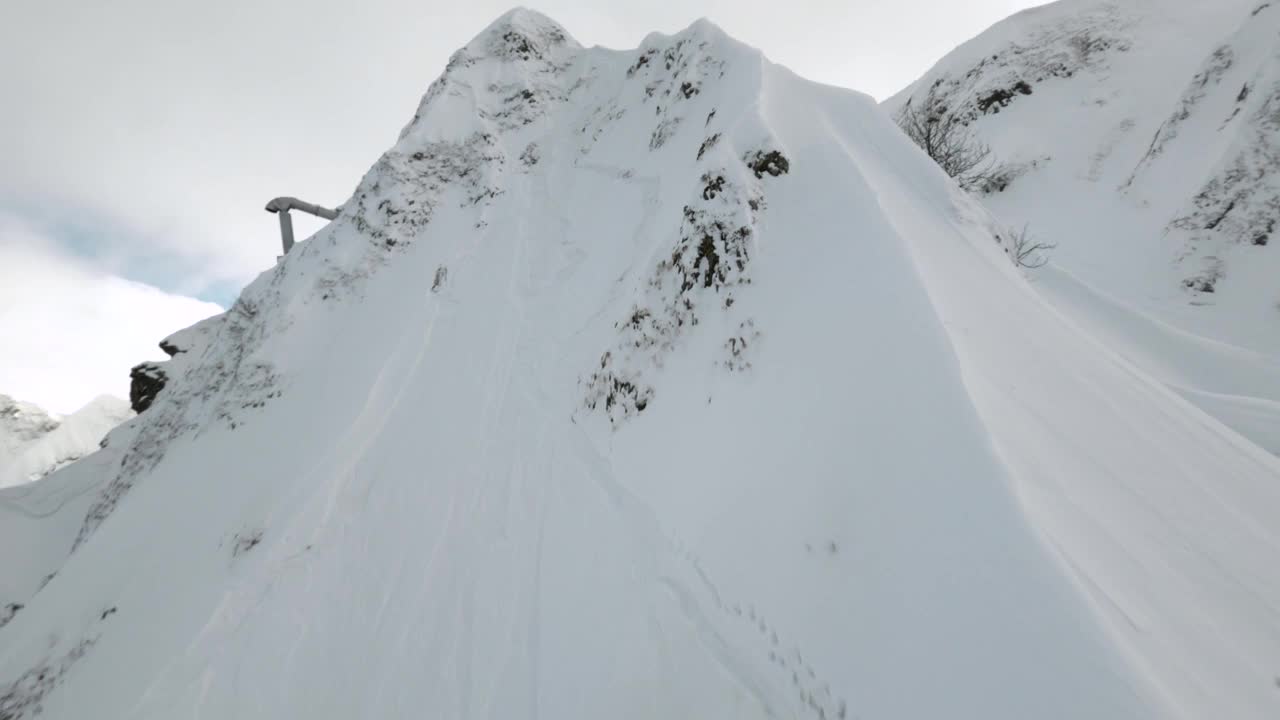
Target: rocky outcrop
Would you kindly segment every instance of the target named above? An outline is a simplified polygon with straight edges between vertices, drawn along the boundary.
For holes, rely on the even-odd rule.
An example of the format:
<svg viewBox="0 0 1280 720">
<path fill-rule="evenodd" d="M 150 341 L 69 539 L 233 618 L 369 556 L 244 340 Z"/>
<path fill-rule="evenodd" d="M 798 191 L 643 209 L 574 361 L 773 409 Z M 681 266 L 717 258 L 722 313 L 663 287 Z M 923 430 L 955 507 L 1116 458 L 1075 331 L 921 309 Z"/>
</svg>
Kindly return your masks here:
<svg viewBox="0 0 1280 720">
<path fill-rule="evenodd" d="M 139 413 L 145 412 L 151 405 L 168 380 L 167 374 L 157 362 L 145 362 L 132 367 L 131 372 L 130 403 L 134 412 Z"/>
<path fill-rule="evenodd" d="M 137 364 L 131 370 L 130 402 L 134 413 L 141 413 L 150 407 L 158 393 L 164 388 L 168 380 L 168 375 L 162 366 L 165 363 L 149 361 Z M 167 337 L 159 342 L 159 348 L 172 359 L 188 349 L 180 345 L 177 337 Z"/>
</svg>

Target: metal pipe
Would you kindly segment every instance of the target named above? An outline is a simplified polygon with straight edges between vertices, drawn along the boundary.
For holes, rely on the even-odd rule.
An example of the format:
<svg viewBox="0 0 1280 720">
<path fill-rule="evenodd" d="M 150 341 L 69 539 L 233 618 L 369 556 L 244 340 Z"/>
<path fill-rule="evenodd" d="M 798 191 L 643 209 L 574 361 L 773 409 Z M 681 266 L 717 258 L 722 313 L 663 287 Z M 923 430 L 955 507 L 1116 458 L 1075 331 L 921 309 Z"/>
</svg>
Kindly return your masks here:
<svg viewBox="0 0 1280 720">
<path fill-rule="evenodd" d="M 338 214 L 337 210 L 330 209 L 302 201 L 294 197 L 282 196 L 270 201 L 265 208 L 268 212 L 276 212 L 294 210 L 300 210 L 316 216 L 331 220 L 336 218 Z"/>
<path fill-rule="evenodd" d="M 283 196 L 272 199 L 265 207 L 266 211 L 278 214 L 280 225 L 283 250 L 286 255 L 294 244 L 294 236 L 289 210 L 298 210 L 329 220 L 337 219 L 338 211 L 302 201 L 293 197 Z"/>
<path fill-rule="evenodd" d="M 294 244 L 294 237 L 290 214 L 288 210 L 278 211 L 278 215 L 282 239 L 283 253 L 286 255 Z"/>
</svg>

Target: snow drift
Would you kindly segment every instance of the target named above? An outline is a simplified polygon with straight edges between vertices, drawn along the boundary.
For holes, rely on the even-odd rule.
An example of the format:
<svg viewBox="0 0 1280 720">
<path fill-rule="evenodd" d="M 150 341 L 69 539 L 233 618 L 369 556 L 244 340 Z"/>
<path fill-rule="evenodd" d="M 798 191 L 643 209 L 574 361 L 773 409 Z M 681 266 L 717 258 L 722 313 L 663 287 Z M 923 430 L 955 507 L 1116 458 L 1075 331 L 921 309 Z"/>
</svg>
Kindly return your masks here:
<svg viewBox="0 0 1280 720">
<path fill-rule="evenodd" d="M 583 49 L 550 19 L 522 9 L 506 14 L 454 56 L 395 145 L 369 171 L 334 221 L 257 279 L 228 312 L 168 338 L 167 382 L 147 411 L 112 433 L 105 450 L 0 501 L 5 566 L 2 602 L 20 605 L 0 632 L 0 716 L 65 718 L 680 717 L 1265 718 L 1277 710 L 1280 463 L 1173 394 L 1044 305 L 1010 263 L 985 212 L 953 187 L 866 96 L 804 81 L 702 20 L 675 36 L 650 35 L 637 50 Z"/>
</svg>

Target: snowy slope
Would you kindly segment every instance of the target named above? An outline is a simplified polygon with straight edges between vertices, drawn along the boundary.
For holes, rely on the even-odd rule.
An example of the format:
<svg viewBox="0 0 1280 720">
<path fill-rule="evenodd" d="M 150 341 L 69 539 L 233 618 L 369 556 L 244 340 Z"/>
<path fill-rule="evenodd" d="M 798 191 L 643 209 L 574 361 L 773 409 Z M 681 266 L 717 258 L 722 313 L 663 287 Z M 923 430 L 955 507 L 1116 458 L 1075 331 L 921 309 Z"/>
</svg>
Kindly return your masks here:
<svg viewBox="0 0 1280 720">
<path fill-rule="evenodd" d="M 1045 304 L 1006 259 L 986 212 L 954 188 L 866 96 L 805 82 L 702 20 L 676 36 L 650 35 L 636 51 L 584 49 L 546 17 L 513 10 L 456 53 L 393 148 L 376 162 L 335 220 L 250 285 L 230 311 L 169 338 L 168 384 L 148 410 L 111 433 L 106 450 L 28 487 L 0 492 L 0 529 L 39 557 L 0 556 L 17 568 L 0 601 L 24 605 L 0 631 L 0 716 L 61 718 L 648 717 L 1269 718 L 1280 708 L 1280 578 L 1277 574 L 1280 463 L 1169 391 Z"/>
<path fill-rule="evenodd" d="M 97 450 L 100 442 L 108 431 L 133 415 L 127 402 L 110 396 L 100 396 L 67 417 L 49 415 L 34 405 L 18 402 L 0 394 L 0 489 L 36 480 Z"/>
<path fill-rule="evenodd" d="M 1280 6 L 1247 0 L 1206 3 L 1187 0 L 1067 0 L 1017 14 L 955 50 L 913 86 L 885 103 L 890 110 L 925 101 L 932 89 L 942 105 L 959 110 L 1010 169 L 1008 186 L 986 198 L 990 207 L 1008 223 L 1058 245 L 1051 264 L 1036 280 L 1052 301 L 1176 391 L 1272 452 L 1280 453 L 1280 256 L 1271 239 L 1280 209 Z"/>
</svg>

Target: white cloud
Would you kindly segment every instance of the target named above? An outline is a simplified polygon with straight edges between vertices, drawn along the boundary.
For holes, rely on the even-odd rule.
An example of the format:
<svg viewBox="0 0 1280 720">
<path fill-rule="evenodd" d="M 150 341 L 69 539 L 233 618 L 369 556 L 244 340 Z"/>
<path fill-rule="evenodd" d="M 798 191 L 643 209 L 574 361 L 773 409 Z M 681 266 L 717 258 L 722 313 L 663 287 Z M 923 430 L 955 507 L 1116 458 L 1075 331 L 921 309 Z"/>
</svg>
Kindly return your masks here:
<svg viewBox="0 0 1280 720">
<path fill-rule="evenodd" d="M 143 360 L 165 358 L 157 344 L 161 338 L 220 311 L 220 307 L 110 275 L 60 251 L 38 229 L 0 213 L 0 392 L 64 415 L 72 412 L 102 393 L 128 398 L 130 367 Z"/>
</svg>

